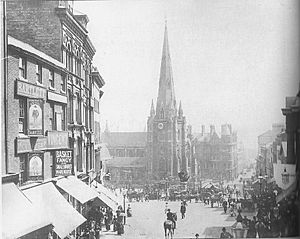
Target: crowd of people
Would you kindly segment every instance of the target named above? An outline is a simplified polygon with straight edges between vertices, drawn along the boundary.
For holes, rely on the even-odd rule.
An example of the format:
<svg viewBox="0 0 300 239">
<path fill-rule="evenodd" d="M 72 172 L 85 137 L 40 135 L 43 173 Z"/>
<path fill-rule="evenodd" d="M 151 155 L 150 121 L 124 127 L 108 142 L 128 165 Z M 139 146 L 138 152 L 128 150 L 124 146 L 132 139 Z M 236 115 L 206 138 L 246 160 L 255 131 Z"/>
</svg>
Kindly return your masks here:
<svg viewBox="0 0 300 239">
<path fill-rule="evenodd" d="M 83 230 L 81 230 L 80 234 L 77 234 L 76 239 L 96 239 L 100 238 L 100 236 L 101 232 L 105 230 L 108 231 L 113 230 L 114 232 L 119 231 L 117 227 L 123 227 L 123 226 L 124 222 L 124 214 L 122 206 L 119 206 L 115 213 L 114 213 L 112 209 L 108 207 L 94 206 L 88 211 L 87 216 L 87 220 L 83 225 Z M 123 232 L 120 234 L 124 233 L 124 228 L 123 228 Z"/>
</svg>

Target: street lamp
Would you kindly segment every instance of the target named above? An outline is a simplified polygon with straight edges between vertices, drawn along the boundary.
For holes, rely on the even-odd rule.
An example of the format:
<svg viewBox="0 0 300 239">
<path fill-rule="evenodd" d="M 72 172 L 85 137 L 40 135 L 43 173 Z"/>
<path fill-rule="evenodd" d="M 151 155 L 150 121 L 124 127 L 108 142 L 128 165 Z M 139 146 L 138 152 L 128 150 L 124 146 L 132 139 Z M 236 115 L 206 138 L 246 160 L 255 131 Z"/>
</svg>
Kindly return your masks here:
<svg viewBox="0 0 300 239">
<path fill-rule="evenodd" d="M 258 178 L 259 179 L 260 189 L 260 197 L 261 195 L 261 190 L 262 184 L 263 176 L 260 174 Z"/>
</svg>

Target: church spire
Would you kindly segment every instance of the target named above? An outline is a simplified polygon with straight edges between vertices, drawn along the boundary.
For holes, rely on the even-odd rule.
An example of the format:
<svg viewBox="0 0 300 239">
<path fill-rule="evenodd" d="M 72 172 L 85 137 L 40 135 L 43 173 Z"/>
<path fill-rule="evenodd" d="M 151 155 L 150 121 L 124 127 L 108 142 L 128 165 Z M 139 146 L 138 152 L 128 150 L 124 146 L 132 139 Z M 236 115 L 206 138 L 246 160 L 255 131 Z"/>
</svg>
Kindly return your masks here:
<svg viewBox="0 0 300 239">
<path fill-rule="evenodd" d="M 167 25 L 165 22 L 164 40 L 163 44 L 162 55 L 160 71 L 159 87 L 158 94 L 156 112 L 160 112 L 161 108 L 163 107 L 166 116 L 174 116 L 175 110 L 175 95 L 173 79 L 172 71 L 170 54 L 169 49 L 168 36 Z"/>
<path fill-rule="evenodd" d="M 150 115 L 151 117 L 155 115 L 155 111 L 154 107 L 153 98 L 152 100 L 151 106 Z"/>
<path fill-rule="evenodd" d="M 183 116 L 183 112 L 182 108 L 181 101 L 180 101 L 178 113 L 178 116 L 181 117 Z"/>
</svg>

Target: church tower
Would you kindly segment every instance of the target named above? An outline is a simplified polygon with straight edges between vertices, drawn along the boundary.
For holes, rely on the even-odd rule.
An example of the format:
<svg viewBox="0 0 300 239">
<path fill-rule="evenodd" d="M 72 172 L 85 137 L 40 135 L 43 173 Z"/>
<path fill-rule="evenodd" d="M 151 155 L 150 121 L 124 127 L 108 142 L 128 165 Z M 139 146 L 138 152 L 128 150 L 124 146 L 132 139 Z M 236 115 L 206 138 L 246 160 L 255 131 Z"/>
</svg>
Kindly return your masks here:
<svg viewBox="0 0 300 239">
<path fill-rule="evenodd" d="M 147 143 L 147 151 L 149 162 L 149 166 L 148 168 L 151 173 L 151 178 L 158 180 L 170 177 L 177 177 L 178 172 L 182 170 L 187 170 L 186 166 L 185 151 L 185 132 L 186 134 L 185 125 L 185 118 L 183 114 L 181 103 L 178 111 L 176 102 L 172 70 L 169 48 L 167 25 L 165 25 L 164 37 L 159 81 L 158 94 L 155 111 L 153 101 L 152 102 L 150 112 L 147 123 L 147 130 L 148 134 Z"/>
</svg>

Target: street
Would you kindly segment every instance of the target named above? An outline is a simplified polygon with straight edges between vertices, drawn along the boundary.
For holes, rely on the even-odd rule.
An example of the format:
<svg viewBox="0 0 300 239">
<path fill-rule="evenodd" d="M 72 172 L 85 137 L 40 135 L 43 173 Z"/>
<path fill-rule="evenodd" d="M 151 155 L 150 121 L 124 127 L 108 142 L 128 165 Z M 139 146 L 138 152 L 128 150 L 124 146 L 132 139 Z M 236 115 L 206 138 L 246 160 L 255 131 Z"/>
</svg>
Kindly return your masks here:
<svg viewBox="0 0 300 239">
<path fill-rule="evenodd" d="M 219 237 L 223 226 L 225 226 L 230 233 L 230 226 L 235 222 L 235 218 L 229 216 L 230 213 L 224 214 L 222 207 L 216 208 L 218 207 L 211 208 L 209 204 L 205 206 L 203 203 L 188 203 L 186 217 L 185 219 L 181 219 L 180 208 L 180 201 L 169 202 L 169 207 L 172 212 L 177 212 L 177 228 L 175 232 L 174 238 L 194 238 L 196 233 L 200 234 L 200 238 L 206 237 L 211 238 Z M 120 237 L 114 232 L 106 232 L 102 233 L 102 238 L 164 238 L 163 222 L 167 218 L 164 213 L 165 205 L 165 201 L 151 201 L 149 202 L 137 202 L 131 203 L 133 213 L 133 217 L 127 218 L 125 229 L 125 234 Z M 247 215 L 249 219 L 251 215 Z"/>
</svg>

